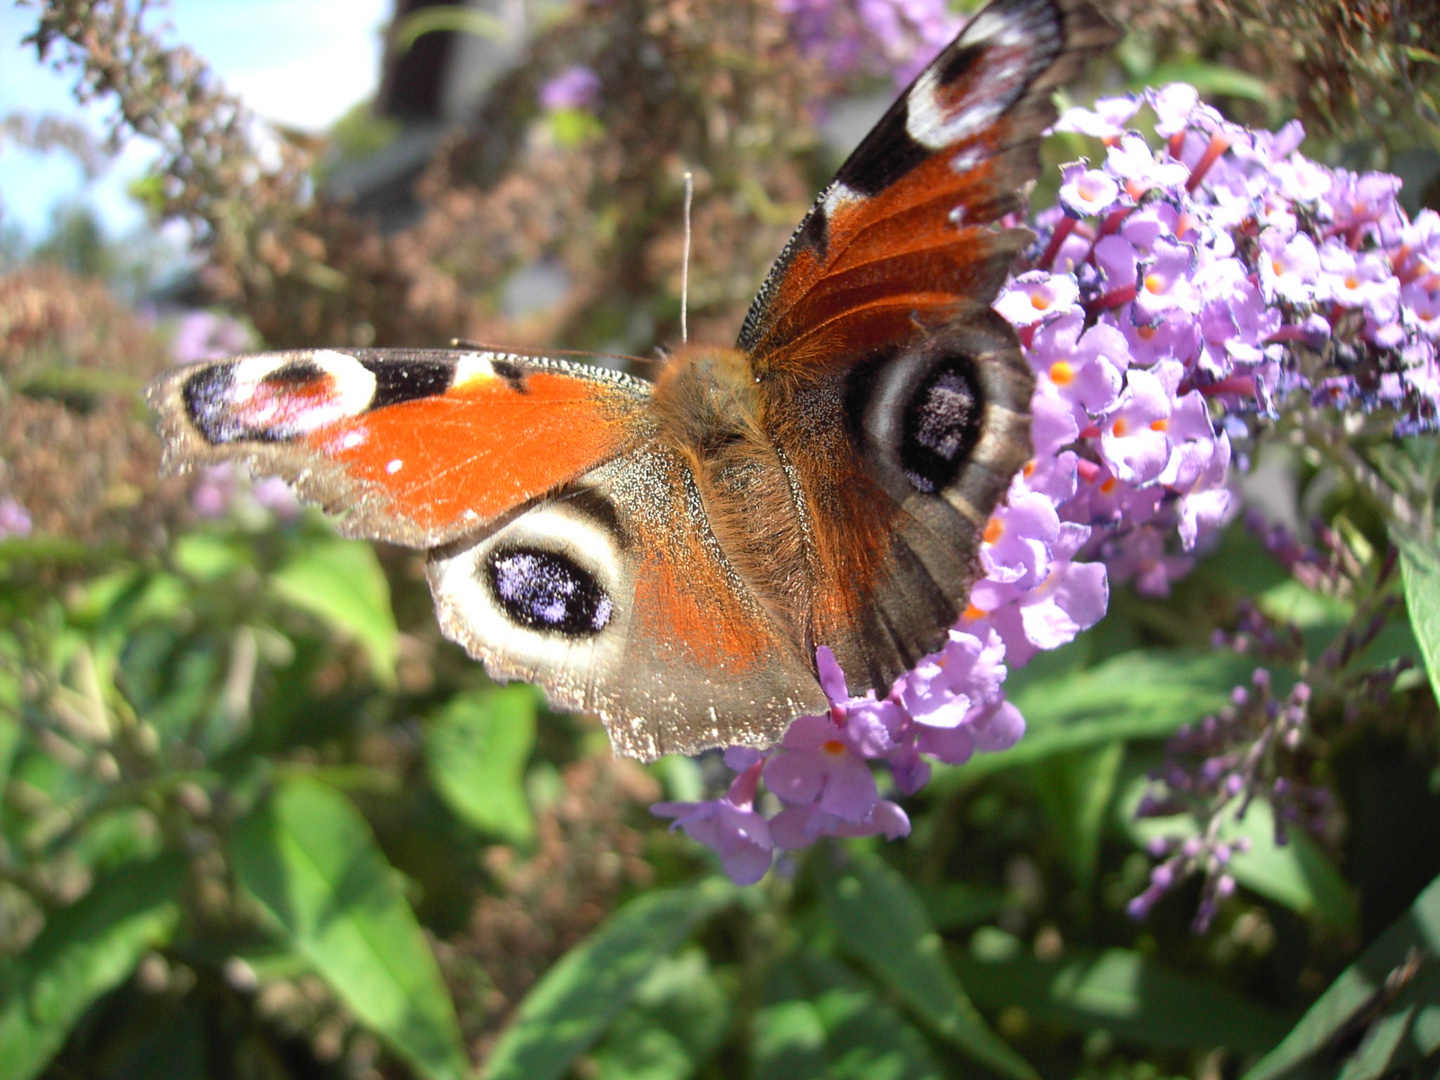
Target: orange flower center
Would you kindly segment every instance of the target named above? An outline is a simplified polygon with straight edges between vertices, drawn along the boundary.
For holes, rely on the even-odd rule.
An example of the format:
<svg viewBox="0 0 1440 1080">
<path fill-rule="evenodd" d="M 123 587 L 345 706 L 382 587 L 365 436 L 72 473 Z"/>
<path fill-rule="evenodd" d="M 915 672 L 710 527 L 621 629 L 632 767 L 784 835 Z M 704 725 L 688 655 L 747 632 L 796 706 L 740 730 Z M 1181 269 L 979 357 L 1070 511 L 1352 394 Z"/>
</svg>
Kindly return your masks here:
<svg viewBox="0 0 1440 1080">
<path fill-rule="evenodd" d="M 1049 376 L 1054 384 L 1058 386 L 1068 385 L 1074 379 L 1074 368 L 1068 361 L 1060 360 L 1052 364 L 1049 370 Z"/>
<path fill-rule="evenodd" d="M 994 544 L 1003 536 L 1005 531 L 1004 524 L 998 517 L 992 517 L 987 524 L 983 536 L 983 542 L 990 544 Z"/>
</svg>

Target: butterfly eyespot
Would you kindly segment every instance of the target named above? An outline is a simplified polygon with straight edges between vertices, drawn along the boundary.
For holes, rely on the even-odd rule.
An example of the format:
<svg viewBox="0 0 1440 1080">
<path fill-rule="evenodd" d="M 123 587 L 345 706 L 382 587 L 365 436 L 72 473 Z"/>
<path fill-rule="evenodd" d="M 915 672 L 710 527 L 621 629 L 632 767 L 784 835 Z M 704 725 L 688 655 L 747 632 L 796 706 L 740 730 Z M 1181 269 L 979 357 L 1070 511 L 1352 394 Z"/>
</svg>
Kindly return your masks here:
<svg viewBox="0 0 1440 1080">
<path fill-rule="evenodd" d="M 590 636 L 599 632 L 610 622 L 614 602 L 595 576 L 566 555 L 555 551 L 529 547 L 511 547 L 496 550 L 485 560 L 484 573 L 494 599 L 512 621 L 529 629 L 553 632 L 572 637 Z"/>
<path fill-rule="evenodd" d="M 978 436 L 982 401 L 965 364 L 953 363 L 933 369 L 912 395 L 905 409 L 902 438 L 899 450 L 902 468 L 915 490 L 931 494 L 947 485 L 968 456 Z"/>
</svg>

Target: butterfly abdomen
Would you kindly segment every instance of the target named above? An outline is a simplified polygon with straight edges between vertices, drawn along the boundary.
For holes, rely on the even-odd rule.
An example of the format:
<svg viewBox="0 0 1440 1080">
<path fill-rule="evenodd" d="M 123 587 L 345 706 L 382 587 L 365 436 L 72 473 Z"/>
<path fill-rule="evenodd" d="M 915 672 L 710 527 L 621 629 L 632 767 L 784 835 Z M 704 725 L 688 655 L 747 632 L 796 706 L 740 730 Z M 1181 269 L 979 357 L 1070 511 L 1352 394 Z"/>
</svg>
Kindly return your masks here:
<svg viewBox="0 0 1440 1080">
<path fill-rule="evenodd" d="M 762 398 L 744 354 L 730 349 L 687 347 L 675 353 L 658 379 L 652 403 L 662 439 L 683 456 L 692 471 L 707 525 L 734 571 L 774 620 L 799 641 L 808 600 L 804 498 L 760 412 Z"/>
</svg>

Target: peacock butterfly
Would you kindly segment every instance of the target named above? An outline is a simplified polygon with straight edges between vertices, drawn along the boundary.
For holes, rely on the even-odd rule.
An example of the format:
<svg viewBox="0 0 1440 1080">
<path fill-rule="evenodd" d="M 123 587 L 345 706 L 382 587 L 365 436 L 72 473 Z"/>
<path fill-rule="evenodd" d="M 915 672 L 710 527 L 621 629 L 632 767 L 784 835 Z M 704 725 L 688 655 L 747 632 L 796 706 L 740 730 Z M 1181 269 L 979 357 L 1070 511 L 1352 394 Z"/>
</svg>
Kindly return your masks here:
<svg viewBox="0 0 1440 1080">
<path fill-rule="evenodd" d="M 341 514 L 341 532 L 429 550 L 428 574 L 443 632 L 482 661 L 492 677 L 538 682 L 555 705 L 599 714 L 618 752 L 644 759 L 728 744 L 772 745 L 795 715 L 825 709 L 814 650 L 828 645 L 851 681 L 886 693 L 894 679 L 942 643 L 978 575 L 978 545 L 988 518 L 1031 451 L 1028 408 L 1034 382 L 1012 328 L 989 307 L 1028 231 L 1000 226 L 1038 172 L 1038 137 L 1054 115 L 1050 93 L 1117 34 L 1087 0 L 995 0 L 911 83 L 823 190 L 764 281 L 733 348 L 681 345 L 653 383 L 570 361 L 487 350 L 343 349 L 282 352 L 221 360 L 176 370 L 150 386 L 172 468 L 233 459 L 289 480 L 301 495 Z"/>
</svg>

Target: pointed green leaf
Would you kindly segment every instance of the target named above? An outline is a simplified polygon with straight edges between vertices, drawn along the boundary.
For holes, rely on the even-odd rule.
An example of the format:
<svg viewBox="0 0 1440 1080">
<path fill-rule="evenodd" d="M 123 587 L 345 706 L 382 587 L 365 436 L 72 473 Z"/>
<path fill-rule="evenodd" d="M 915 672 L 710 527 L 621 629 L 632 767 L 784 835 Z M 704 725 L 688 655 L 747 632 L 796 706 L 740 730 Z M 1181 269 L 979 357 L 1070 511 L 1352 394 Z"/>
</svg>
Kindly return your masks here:
<svg viewBox="0 0 1440 1080">
<path fill-rule="evenodd" d="M 132 864 L 99 879 L 83 899 L 49 917 L 42 932 L 24 953 L 0 963 L 0 1073 L 12 1080 L 24 1080 L 39 1073 L 64 1042 L 69 1030 L 94 1000 L 126 979 L 145 952 L 169 941 L 180 914 L 176 898 L 184 873 L 184 862 L 173 856 L 142 864 Z"/>
<path fill-rule="evenodd" d="M 1083 889 L 1092 879 L 1107 809 L 1114 795 L 1117 775 L 1124 756 L 1124 742 L 1115 742 L 1096 750 L 1055 756 L 1034 763 L 1031 767 L 1033 786 L 1046 810 L 1048 822 L 1070 864 L 1071 871 Z"/>
<path fill-rule="evenodd" d="M 1440 701 L 1440 559 L 1432 548 L 1413 541 L 1400 544 L 1402 572 L 1407 609 L 1412 629 L 1423 654 L 1423 659 L 1433 693 Z"/>
<path fill-rule="evenodd" d="M 1231 687 L 1248 678 L 1255 664 L 1232 654 L 1185 654 L 1149 650 L 1126 653 L 1096 666 L 1055 678 L 1026 682 L 1012 700 L 1026 718 L 1027 734 L 1018 744 L 1002 753 L 979 754 L 963 766 L 936 771 L 941 788 L 962 778 L 971 779 L 1038 761 L 1056 754 L 1086 750 L 1129 739 L 1166 737 L 1184 724 L 1226 705 Z"/>
<path fill-rule="evenodd" d="M 214 582 L 238 571 L 254 568 L 254 554 L 243 541 L 228 535 L 195 532 L 182 535 L 175 540 L 172 550 L 175 565 L 191 577 L 203 582 Z"/>
<path fill-rule="evenodd" d="M 23 701 L 23 694 L 20 680 L 21 662 L 21 650 L 11 635 L 4 634 L 0 636 L 0 796 L 4 794 L 9 783 L 12 764 L 20 741 L 22 729 L 21 720 Z M 4 823 L 4 799 L 0 798 L 0 823 Z"/>
<path fill-rule="evenodd" d="M 720 1044 L 730 1023 L 732 1004 L 710 971 L 708 959 L 702 950 L 693 946 L 674 958 L 661 958 L 636 989 L 632 1002 L 620 1015 L 605 1038 L 589 1058 L 596 1080 L 682 1080 L 695 1074 Z"/>
<path fill-rule="evenodd" d="M 511 1025 L 503 1034 L 487 1060 L 486 1080 L 551 1080 L 563 1073 L 608 1030 L 655 965 L 663 958 L 670 956 L 698 926 L 734 899 L 735 888 L 722 879 L 710 879 L 696 885 L 647 894 L 628 903 L 552 967 L 521 1003 Z"/>
<path fill-rule="evenodd" d="M 1408 1074 L 1409 1065 L 1440 1051 L 1440 877 L 1424 888 L 1405 915 L 1390 926 L 1336 979 L 1281 1043 L 1247 1073 L 1242 1080 L 1277 1080 L 1294 1077 L 1325 1077 L 1338 1075 L 1340 1060 L 1348 1057 L 1346 1076 L 1377 1076 L 1394 1069 L 1394 1075 Z"/>
<path fill-rule="evenodd" d="M 1274 1045 L 1287 1028 L 1283 1018 L 1217 984 L 1167 967 L 1139 953 L 1116 948 L 1098 952 L 1074 949 L 1063 961 L 1039 961 L 1010 939 L 1016 947 L 1006 950 L 978 943 L 959 967 L 978 1000 L 995 1008 L 1019 1006 L 1036 1016 L 1086 1033 L 1100 1027 L 1123 1039 L 1154 1047 L 1173 1047 L 1203 1050 L 1222 1045 L 1239 1053 L 1258 1053 Z"/>
<path fill-rule="evenodd" d="M 312 614 L 359 642 L 368 652 L 374 677 L 384 686 L 394 684 L 399 639 L 390 601 L 389 586 L 372 545 L 336 538 L 310 542 L 270 578 L 277 593 L 289 603 Z"/>
<path fill-rule="evenodd" d="M 826 904 L 843 948 L 862 962 L 886 987 L 957 1048 L 1001 1073 L 1029 1080 L 1037 1075 L 1030 1064 L 990 1029 L 970 1003 L 945 956 L 942 941 L 929 923 L 922 903 L 905 879 L 876 858 L 855 858 L 843 871 L 827 876 L 823 883 Z"/>
<path fill-rule="evenodd" d="M 866 982 L 834 960 L 814 953 L 802 952 L 782 957 L 776 964 L 766 1000 L 752 1020 L 751 1056 L 755 1080 L 791 1080 L 814 1077 L 829 1080 L 938 1080 L 943 1075 L 922 1035 L 879 997 Z"/>
<path fill-rule="evenodd" d="M 522 684 L 455 696 L 428 729 L 426 741 L 426 758 L 430 776 L 440 797 L 457 817 L 479 830 L 515 843 L 527 843 L 534 834 L 534 821 L 525 795 L 525 771 L 535 737 L 537 703 L 534 689 Z"/>
<path fill-rule="evenodd" d="M 231 854 L 237 877 L 284 933 L 291 947 L 303 956 L 360 1021 L 383 1039 L 422 1076 L 434 1080 L 457 1080 L 471 1071 L 462 1046 L 453 1006 L 425 937 L 401 891 L 398 876 L 377 847 L 366 822 L 342 794 L 314 779 L 299 777 L 284 780 L 266 803 L 242 822 L 232 837 Z"/>
</svg>

